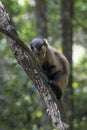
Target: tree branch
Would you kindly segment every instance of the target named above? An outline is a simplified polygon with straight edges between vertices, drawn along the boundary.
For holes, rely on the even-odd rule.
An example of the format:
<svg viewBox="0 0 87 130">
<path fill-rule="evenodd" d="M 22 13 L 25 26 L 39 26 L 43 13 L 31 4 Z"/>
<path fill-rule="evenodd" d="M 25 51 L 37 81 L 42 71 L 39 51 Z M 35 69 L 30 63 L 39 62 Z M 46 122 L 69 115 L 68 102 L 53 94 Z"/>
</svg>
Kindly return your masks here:
<svg viewBox="0 0 87 130">
<path fill-rule="evenodd" d="M 64 124 L 61 120 L 61 118 L 57 102 L 56 103 L 55 95 L 53 95 L 52 91 L 49 86 L 47 77 L 43 74 L 41 69 L 38 64 L 37 61 L 32 53 L 28 47 L 20 40 L 16 31 L 11 21 L 9 16 L 4 7 L 2 3 L 0 1 L 0 31 L 10 37 L 10 42 L 8 43 L 14 55 L 17 60 L 17 61 L 23 68 L 31 79 L 35 84 L 43 100 L 46 105 L 46 106 L 50 113 L 53 124 L 54 123 L 57 130 L 64 130 L 65 128 L 64 129 Z"/>
</svg>

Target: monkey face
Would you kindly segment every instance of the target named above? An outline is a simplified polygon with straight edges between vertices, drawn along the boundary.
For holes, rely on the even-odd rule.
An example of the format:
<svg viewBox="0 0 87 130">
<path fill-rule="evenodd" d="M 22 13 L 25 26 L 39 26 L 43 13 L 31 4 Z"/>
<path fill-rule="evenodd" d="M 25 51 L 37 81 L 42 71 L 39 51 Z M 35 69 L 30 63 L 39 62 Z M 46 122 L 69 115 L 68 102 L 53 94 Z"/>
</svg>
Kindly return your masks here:
<svg viewBox="0 0 87 130">
<path fill-rule="evenodd" d="M 31 49 L 34 54 L 37 58 L 37 59 L 41 61 L 42 60 L 46 58 L 46 44 L 44 40 L 44 39 L 39 38 L 35 38 L 34 40 L 33 38 L 31 45 Z"/>
<path fill-rule="evenodd" d="M 43 45 L 40 49 L 34 48 L 33 47 L 32 51 L 36 57 L 37 58 L 39 59 L 37 60 L 44 60 L 42 59 L 46 58 L 46 46 Z"/>
</svg>

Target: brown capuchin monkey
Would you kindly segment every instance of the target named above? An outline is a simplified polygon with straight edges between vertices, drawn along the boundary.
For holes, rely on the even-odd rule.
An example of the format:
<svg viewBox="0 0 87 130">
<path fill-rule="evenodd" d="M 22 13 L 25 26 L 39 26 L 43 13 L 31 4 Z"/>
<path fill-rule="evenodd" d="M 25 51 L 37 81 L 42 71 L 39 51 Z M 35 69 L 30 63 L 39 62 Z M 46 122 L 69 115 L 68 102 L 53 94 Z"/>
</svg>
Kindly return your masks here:
<svg viewBox="0 0 87 130">
<path fill-rule="evenodd" d="M 36 38 L 32 40 L 31 45 L 31 49 L 37 59 L 37 60 L 39 64 L 42 68 L 44 74 L 48 77 L 49 81 L 49 83 L 51 87 L 57 98 L 57 99 L 61 99 L 62 95 L 62 90 L 67 86 L 69 78 L 69 63 L 65 56 L 57 51 L 56 49 L 49 45 L 49 44 L 46 39 L 40 38 Z"/>
</svg>

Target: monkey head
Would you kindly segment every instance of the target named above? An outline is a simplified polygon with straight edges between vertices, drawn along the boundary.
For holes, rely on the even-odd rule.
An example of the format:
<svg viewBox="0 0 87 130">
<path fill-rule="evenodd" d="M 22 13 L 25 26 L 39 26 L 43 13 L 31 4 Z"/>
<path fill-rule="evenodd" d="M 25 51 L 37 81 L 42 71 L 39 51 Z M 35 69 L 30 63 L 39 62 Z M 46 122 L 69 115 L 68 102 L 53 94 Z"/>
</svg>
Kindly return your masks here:
<svg viewBox="0 0 87 130">
<path fill-rule="evenodd" d="M 45 59 L 46 58 L 47 46 L 47 41 L 44 39 L 40 38 L 36 38 L 32 40 L 31 45 L 31 49 L 34 54 L 39 61 L 40 59 L 40 61 Z"/>
</svg>

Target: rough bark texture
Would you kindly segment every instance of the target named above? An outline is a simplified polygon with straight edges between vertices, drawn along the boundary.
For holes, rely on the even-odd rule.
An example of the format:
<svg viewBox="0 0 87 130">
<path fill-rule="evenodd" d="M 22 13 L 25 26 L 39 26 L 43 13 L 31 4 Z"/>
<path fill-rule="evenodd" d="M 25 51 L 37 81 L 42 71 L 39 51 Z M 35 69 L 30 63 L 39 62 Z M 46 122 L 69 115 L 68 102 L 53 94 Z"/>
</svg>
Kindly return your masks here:
<svg viewBox="0 0 87 130">
<path fill-rule="evenodd" d="M 46 105 L 47 109 L 49 110 L 52 121 L 54 123 L 57 130 L 65 130 L 64 124 L 61 120 L 61 118 L 58 105 L 56 101 L 55 97 L 52 92 L 48 83 L 48 79 L 47 78 L 42 72 L 38 65 L 36 60 L 29 48 L 20 40 L 16 31 L 13 25 L 12 24 L 8 14 L 7 14 L 5 9 L 1 2 L 0 3 L 0 31 L 2 32 L 11 38 L 9 43 L 8 43 L 14 55 L 17 60 L 17 61 L 23 68 L 31 79 L 35 84 L 36 85 L 39 92 L 43 100 Z"/>
<path fill-rule="evenodd" d="M 46 0 L 35 0 L 36 4 L 36 16 L 37 30 L 38 36 L 40 36 L 44 38 L 47 38 L 47 7 L 46 2 L 47 4 Z"/>
<path fill-rule="evenodd" d="M 68 113 L 70 117 L 71 121 L 71 129 L 73 129 L 73 111 L 74 113 L 73 107 L 74 109 L 73 105 L 73 101 L 72 97 L 73 95 L 72 80 L 72 52 L 73 36 L 73 22 L 72 24 L 73 20 L 73 8 L 74 0 L 62 0 L 61 3 L 62 8 L 61 11 L 62 15 L 60 16 L 62 16 L 61 20 L 62 24 L 62 46 L 64 55 L 68 58 L 70 65 L 70 78 L 67 91 L 66 92 L 64 98 L 64 102 L 66 102 L 67 106 Z"/>
</svg>

